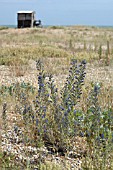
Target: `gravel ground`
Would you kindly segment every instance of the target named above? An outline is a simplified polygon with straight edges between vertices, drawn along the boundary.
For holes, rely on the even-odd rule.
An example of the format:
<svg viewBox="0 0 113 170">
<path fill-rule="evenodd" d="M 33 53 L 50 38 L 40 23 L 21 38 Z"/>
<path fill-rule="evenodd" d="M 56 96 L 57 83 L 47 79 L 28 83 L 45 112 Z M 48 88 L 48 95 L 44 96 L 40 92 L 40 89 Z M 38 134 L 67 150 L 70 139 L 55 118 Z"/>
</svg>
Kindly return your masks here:
<svg viewBox="0 0 113 170">
<path fill-rule="evenodd" d="M 24 82 L 22 81 L 29 82 L 33 85 L 36 86 L 37 86 L 37 73 L 34 60 L 33 62 L 32 60 L 29 65 L 27 70 L 25 71 L 23 76 L 15 76 L 14 70 L 7 66 L 0 66 L 0 85 L 4 84 L 6 85 L 10 85 L 11 83 L 20 82 Z M 113 85 L 113 69 L 112 65 L 108 66 L 103 66 L 98 64 L 100 63 L 89 63 L 87 64 L 86 73 L 86 81 L 91 82 L 91 81 L 98 82 L 102 82 L 104 84 L 109 85 Z M 58 87 L 62 87 L 65 82 L 65 80 L 67 76 L 66 74 L 61 74 L 57 75 L 54 75 L 54 80 L 55 80 Z"/>
<path fill-rule="evenodd" d="M 64 168 L 62 169 L 67 169 L 68 166 L 70 169 L 71 170 L 82 170 L 81 165 L 82 161 L 81 160 L 84 150 L 83 152 L 80 145 L 81 142 L 81 146 L 83 141 L 83 140 L 79 138 L 80 139 L 75 139 L 75 142 L 73 146 L 73 151 L 67 152 L 69 153 L 65 156 L 61 156 L 58 152 L 57 154 L 50 151 L 45 147 L 39 148 L 33 147 L 29 145 L 30 146 L 26 146 L 23 140 L 23 134 L 22 129 L 21 129 L 16 126 L 12 129 L 7 131 L 7 133 L 3 132 L 2 135 L 2 145 L 1 143 L 2 150 L 5 154 L 10 155 L 11 153 L 14 157 L 17 165 L 21 165 L 27 161 L 29 161 L 32 166 L 33 164 L 35 168 L 36 166 L 39 162 L 40 160 L 42 163 L 46 163 L 49 162 L 57 164 L 55 165 L 60 165 Z M 78 153 L 78 147 L 80 151 Z"/>
</svg>

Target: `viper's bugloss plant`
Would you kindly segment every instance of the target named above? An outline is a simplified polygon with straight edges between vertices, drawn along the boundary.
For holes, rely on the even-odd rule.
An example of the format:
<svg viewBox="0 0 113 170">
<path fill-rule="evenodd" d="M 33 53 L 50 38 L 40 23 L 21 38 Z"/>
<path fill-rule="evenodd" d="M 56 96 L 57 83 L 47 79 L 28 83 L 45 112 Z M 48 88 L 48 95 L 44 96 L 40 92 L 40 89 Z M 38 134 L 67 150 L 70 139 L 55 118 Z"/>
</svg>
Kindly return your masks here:
<svg viewBox="0 0 113 170">
<path fill-rule="evenodd" d="M 94 137 L 100 135 L 95 133 L 99 133 L 100 122 L 101 114 L 101 109 L 98 102 L 98 97 L 100 89 L 100 85 L 98 83 L 96 84 L 95 84 L 89 95 L 87 102 L 88 107 L 87 111 L 85 115 L 84 121 L 85 127 L 86 128 L 85 131 L 87 138 L 88 136 L 91 137 L 91 136 Z"/>
<path fill-rule="evenodd" d="M 85 112 L 84 121 L 84 125 L 83 129 L 86 139 L 88 147 L 88 153 L 86 156 L 85 164 L 85 168 L 88 168 L 90 165 L 91 164 L 93 168 L 96 168 L 101 170 L 104 169 L 111 168 L 111 162 L 110 162 L 112 158 L 108 156 L 112 155 L 113 151 L 112 142 L 112 129 L 113 125 L 112 121 L 113 115 L 113 111 L 111 108 L 107 108 L 109 109 L 105 111 L 100 107 L 98 98 L 99 98 L 100 91 L 101 87 L 99 83 L 95 83 L 89 95 L 88 101 L 87 102 L 88 108 L 86 114 Z M 88 156 L 90 160 L 90 161 L 87 162 Z"/>
<path fill-rule="evenodd" d="M 61 109 L 63 113 L 63 125 L 66 126 L 62 128 L 65 129 L 66 127 L 66 133 L 73 134 L 75 131 L 75 126 L 76 108 L 76 104 L 80 101 L 80 97 L 82 93 L 82 87 L 84 84 L 85 72 L 86 62 L 84 59 L 81 63 L 77 63 L 77 60 L 73 59 L 71 62 L 71 66 L 69 70 L 69 76 L 67 78 L 64 88 L 62 89 L 61 96 L 62 100 L 61 103 L 62 109 Z"/>
<path fill-rule="evenodd" d="M 32 105 L 30 104 L 27 96 L 26 93 L 20 93 L 20 99 L 21 106 L 19 110 L 21 114 L 23 117 L 24 124 L 29 126 L 32 130 L 31 126 L 34 126 L 33 127 L 32 137 L 34 133 L 34 141 L 36 141 L 36 146 L 39 141 L 46 144 L 49 143 L 54 147 L 56 147 L 52 150 L 57 150 L 61 147 L 63 149 L 66 144 L 68 138 L 74 135 L 75 135 L 76 130 L 79 123 L 77 122 L 77 126 L 75 122 L 76 112 L 76 104 L 80 101 L 80 97 L 82 93 L 82 87 L 84 83 L 86 62 L 85 60 L 80 63 L 76 62 L 78 61 L 74 59 L 72 59 L 71 64 L 71 66 L 69 70 L 69 75 L 66 80 L 66 82 L 61 92 L 60 97 L 58 91 L 58 90 L 54 82 L 54 80 L 51 74 L 49 74 L 44 71 L 44 67 L 40 59 L 36 62 L 36 66 L 38 73 L 37 77 L 38 81 L 38 88 L 36 97 L 33 101 Z M 81 120 L 76 119 L 76 121 L 80 121 Z M 30 126 L 29 125 L 30 123 L 32 125 Z"/>
</svg>

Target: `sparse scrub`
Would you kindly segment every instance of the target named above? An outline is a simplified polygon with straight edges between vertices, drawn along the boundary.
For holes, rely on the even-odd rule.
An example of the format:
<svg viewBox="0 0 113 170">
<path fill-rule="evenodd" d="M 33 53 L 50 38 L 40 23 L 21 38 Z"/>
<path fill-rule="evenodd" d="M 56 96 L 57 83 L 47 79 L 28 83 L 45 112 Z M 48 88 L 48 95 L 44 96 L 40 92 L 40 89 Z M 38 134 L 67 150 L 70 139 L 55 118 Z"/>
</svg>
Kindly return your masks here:
<svg viewBox="0 0 113 170">
<path fill-rule="evenodd" d="M 18 58 L 13 56 L 14 55 L 7 54 L 7 56 L 4 55 L 3 57 L 0 57 L 0 65 L 14 66 L 17 66 L 26 65 L 28 61 L 26 59 L 19 56 Z"/>
<path fill-rule="evenodd" d="M 35 60 L 40 57 L 49 58 L 47 57 L 54 58 L 60 58 L 69 57 L 73 56 L 71 55 L 67 52 L 61 49 L 60 49 L 53 47 L 47 47 L 45 46 L 43 47 L 36 46 L 31 48 L 30 47 L 18 48 L 19 47 L 15 48 L 8 48 L 4 49 L 4 48 L 1 49 L 0 60 L 0 65 L 17 66 L 21 65 L 25 65 L 29 63 L 27 62 L 31 59 Z"/>
<path fill-rule="evenodd" d="M 51 26 L 48 28 L 55 29 L 65 29 L 65 27 L 63 26 Z"/>
<path fill-rule="evenodd" d="M 0 26 L 0 30 L 4 30 L 9 28 L 5 26 Z"/>
</svg>

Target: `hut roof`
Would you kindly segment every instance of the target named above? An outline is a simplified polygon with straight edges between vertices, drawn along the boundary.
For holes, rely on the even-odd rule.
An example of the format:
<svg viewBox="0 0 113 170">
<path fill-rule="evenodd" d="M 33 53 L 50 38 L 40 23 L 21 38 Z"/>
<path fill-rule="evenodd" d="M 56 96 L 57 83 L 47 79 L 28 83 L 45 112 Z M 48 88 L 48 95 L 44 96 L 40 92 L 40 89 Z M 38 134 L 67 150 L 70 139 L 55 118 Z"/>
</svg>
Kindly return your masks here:
<svg viewBox="0 0 113 170">
<path fill-rule="evenodd" d="M 16 13 L 35 13 L 35 11 L 19 11 Z"/>
</svg>

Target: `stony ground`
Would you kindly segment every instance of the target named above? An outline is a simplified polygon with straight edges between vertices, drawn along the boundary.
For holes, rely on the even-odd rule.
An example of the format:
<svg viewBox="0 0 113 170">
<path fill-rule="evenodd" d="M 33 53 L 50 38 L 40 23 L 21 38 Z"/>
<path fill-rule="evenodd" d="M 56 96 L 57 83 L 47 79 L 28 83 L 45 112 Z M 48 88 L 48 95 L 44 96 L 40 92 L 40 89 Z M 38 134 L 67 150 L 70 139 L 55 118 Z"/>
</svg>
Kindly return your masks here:
<svg viewBox="0 0 113 170">
<path fill-rule="evenodd" d="M 19 82 L 23 82 L 23 81 L 31 83 L 33 86 L 37 86 L 37 79 L 36 62 L 34 61 L 30 61 L 30 63 L 27 69 L 22 76 L 15 76 L 14 70 L 11 67 L 7 66 L 0 66 L 0 85 L 4 84 L 6 85 L 10 85 L 12 83 Z M 91 81 L 96 82 L 100 82 L 106 85 L 113 85 L 113 71 L 112 62 L 110 66 L 102 66 L 101 64 L 94 62 L 96 63 L 88 63 L 86 69 L 86 81 L 91 82 Z M 64 85 L 67 75 L 68 75 L 67 68 L 64 67 L 64 70 L 66 70 L 66 74 L 62 73 L 64 74 L 53 75 L 57 85 L 60 87 Z M 55 69 L 57 70 L 58 68 L 56 67 Z M 22 69 L 20 68 L 19 68 L 20 70 Z"/>
</svg>

